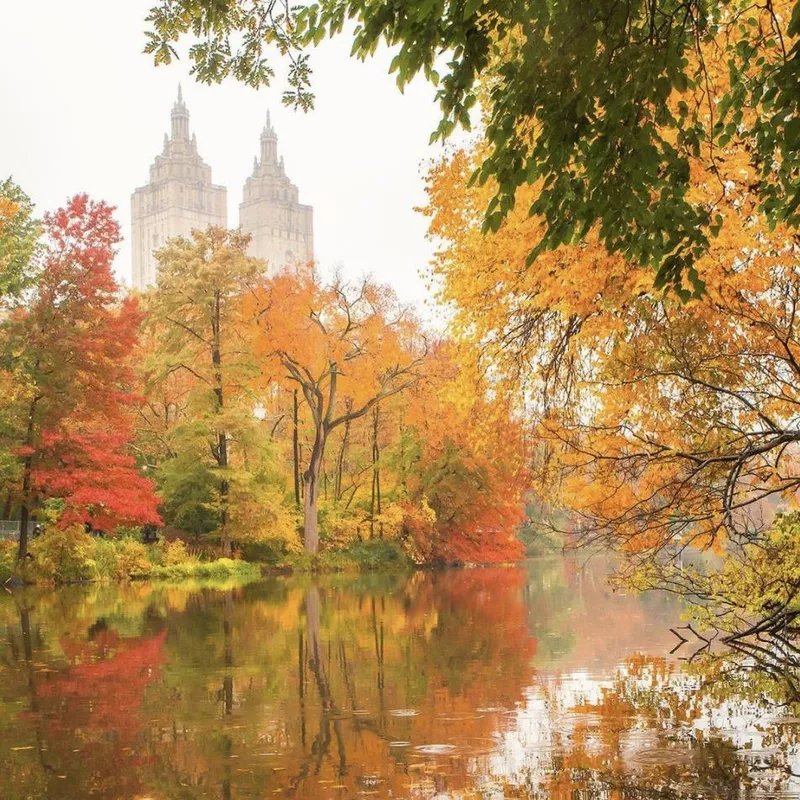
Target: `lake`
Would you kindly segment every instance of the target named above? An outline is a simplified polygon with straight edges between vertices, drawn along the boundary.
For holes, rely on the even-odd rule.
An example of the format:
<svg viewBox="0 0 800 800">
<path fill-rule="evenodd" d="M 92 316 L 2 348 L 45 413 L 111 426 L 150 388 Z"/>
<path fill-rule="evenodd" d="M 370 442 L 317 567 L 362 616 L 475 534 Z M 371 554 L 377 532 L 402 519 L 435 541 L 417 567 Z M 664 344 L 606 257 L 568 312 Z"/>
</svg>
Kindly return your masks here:
<svg viewBox="0 0 800 800">
<path fill-rule="evenodd" d="M 245 587 L 133 584 L 0 593 L 0 798 L 243 799 L 248 798 L 603 798 L 800 798 L 800 720 L 791 709 L 768 701 L 763 675 L 680 662 L 696 648 L 692 641 L 670 656 L 677 640 L 669 628 L 681 624 L 679 604 L 667 595 L 624 596 L 607 587 L 605 562 L 552 557 L 515 567 L 386 574 L 274 577 Z"/>
</svg>

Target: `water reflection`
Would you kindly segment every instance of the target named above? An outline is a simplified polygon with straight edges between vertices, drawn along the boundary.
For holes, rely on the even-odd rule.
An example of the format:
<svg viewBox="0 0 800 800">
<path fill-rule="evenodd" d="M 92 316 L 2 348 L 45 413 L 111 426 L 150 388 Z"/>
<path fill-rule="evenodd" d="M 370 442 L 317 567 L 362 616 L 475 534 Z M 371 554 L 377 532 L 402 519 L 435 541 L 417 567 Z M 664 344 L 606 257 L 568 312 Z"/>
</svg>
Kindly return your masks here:
<svg viewBox="0 0 800 800">
<path fill-rule="evenodd" d="M 133 585 L 30 592 L 0 598 L 0 754 L 0 798 L 221 798 L 478 797 L 565 798 L 800 797 L 799 711 L 766 703 L 768 688 L 758 673 L 731 672 L 728 665 L 683 667 L 668 656 L 679 611 L 668 598 L 615 596 L 606 586 L 603 564 L 558 559 L 505 568 L 382 576 L 274 579 L 242 589 Z"/>
</svg>

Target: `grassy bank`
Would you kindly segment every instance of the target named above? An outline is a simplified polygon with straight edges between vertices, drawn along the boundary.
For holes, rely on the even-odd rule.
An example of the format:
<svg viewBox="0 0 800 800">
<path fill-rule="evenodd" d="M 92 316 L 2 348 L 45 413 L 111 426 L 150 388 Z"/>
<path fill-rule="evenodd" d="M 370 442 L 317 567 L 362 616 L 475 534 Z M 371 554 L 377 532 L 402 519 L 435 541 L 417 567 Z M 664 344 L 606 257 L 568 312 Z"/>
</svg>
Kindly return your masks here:
<svg viewBox="0 0 800 800">
<path fill-rule="evenodd" d="M 331 572 L 401 570 L 412 569 L 414 565 L 396 542 L 377 540 L 356 543 L 344 549 L 324 551 L 314 556 L 304 553 L 287 553 L 265 547 L 244 547 L 243 558 L 199 558 L 190 554 L 182 540 L 144 544 L 134 535 L 107 537 L 92 536 L 79 527 L 64 530 L 52 529 L 31 541 L 29 549 L 30 556 L 21 566 L 17 561 L 17 544 L 10 541 L 0 541 L 0 584 L 17 577 L 26 583 L 63 584 L 133 580 L 163 580 L 172 582 L 190 580 L 233 580 L 250 583 L 265 574 L 307 572 Z"/>
<path fill-rule="evenodd" d="M 353 544 L 346 548 L 338 550 L 325 550 L 316 555 L 305 553 L 288 554 L 273 564 L 264 561 L 265 567 L 288 572 L 327 572 L 401 570 L 413 569 L 416 565 L 411 561 L 396 542 L 375 539 Z"/>
<path fill-rule="evenodd" d="M 174 581 L 194 579 L 234 579 L 242 581 L 257 580 L 261 574 L 261 566 L 240 560 L 228 559 L 202 560 L 189 554 L 183 542 L 178 541 L 144 544 L 134 535 L 107 537 L 92 536 L 78 526 L 64 530 L 52 529 L 30 541 L 29 556 L 21 565 L 17 560 L 17 543 L 8 541 L 0 542 L 0 584 L 17 577 L 26 583 L 70 584 L 75 583 L 149 579 Z"/>
</svg>

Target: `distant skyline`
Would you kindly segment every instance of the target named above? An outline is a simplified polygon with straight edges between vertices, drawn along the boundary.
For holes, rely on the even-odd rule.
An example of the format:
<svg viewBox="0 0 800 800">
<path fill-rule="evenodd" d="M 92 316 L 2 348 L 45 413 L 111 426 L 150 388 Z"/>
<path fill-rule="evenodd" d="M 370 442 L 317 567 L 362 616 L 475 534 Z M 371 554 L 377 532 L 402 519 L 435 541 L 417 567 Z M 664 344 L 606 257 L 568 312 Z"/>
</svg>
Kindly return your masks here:
<svg viewBox="0 0 800 800">
<path fill-rule="evenodd" d="M 430 162 L 441 155 L 444 148 L 427 144 L 439 117 L 432 87 L 419 80 L 401 95 L 387 71 L 390 58 L 386 51 L 363 64 L 349 57 L 349 40 L 343 35 L 311 52 L 316 109 L 304 115 L 281 105 L 282 82 L 279 56 L 273 62 L 279 74 L 271 88 L 257 91 L 231 81 L 212 87 L 195 84 L 185 58 L 168 67 L 154 67 L 151 57 L 143 54 L 145 19 L 151 0 L 110 3 L 105 0 L 80 0 L 67 4 L 53 0 L 33 4 L 15 4 L 4 10 L 8 34 L 0 51 L 0 93 L 4 122 L 0 129 L 0 176 L 12 175 L 36 203 L 38 215 L 59 205 L 79 191 L 115 205 L 125 241 L 115 262 L 115 272 L 126 285 L 131 283 L 130 194 L 148 181 L 150 163 L 161 150 L 172 106 L 181 82 L 201 156 L 212 168 L 214 182 L 228 187 L 229 220 L 236 221 L 244 182 L 251 169 L 268 109 L 271 113 L 289 178 L 300 188 L 300 201 L 314 206 L 315 251 L 322 270 L 340 269 L 353 279 L 367 272 L 394 287 L 402 301 L 422 304 L 428 297 L 419 271 L 427 267 L 435 247 L 425 238 L 427 222 L 413 207 L 425 204 L 424 174 Z M 37 42 L 32 59 L 30 42 Z"/>
</svg>

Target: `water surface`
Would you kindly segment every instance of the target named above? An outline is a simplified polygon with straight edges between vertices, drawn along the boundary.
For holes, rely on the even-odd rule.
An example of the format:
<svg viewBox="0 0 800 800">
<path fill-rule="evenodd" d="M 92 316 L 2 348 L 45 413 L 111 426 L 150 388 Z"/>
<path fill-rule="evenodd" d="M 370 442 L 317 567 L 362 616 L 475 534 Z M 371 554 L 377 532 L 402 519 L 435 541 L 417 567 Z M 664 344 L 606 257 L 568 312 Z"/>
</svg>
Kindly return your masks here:
<svg viewBox="0 0 800 800">
<path fill-rule="evenodd" d="M 779 798 L 800 797 L 799 718 L 765 699 L 767 692 L 756 672 L 730 680 L 692 668 L 668 654 L 677 641 L 668 629 L 680 622 L 678 606 L 668 596 L 621 596 L 607 588 L 603 563 L 551 558 L 514 567 L 388 575 L 274 578 L 239 589 L 139 584 L 28 591 L 0 596 L 0 798 L 110 799 L 381 798 Z"/>
</svg>

